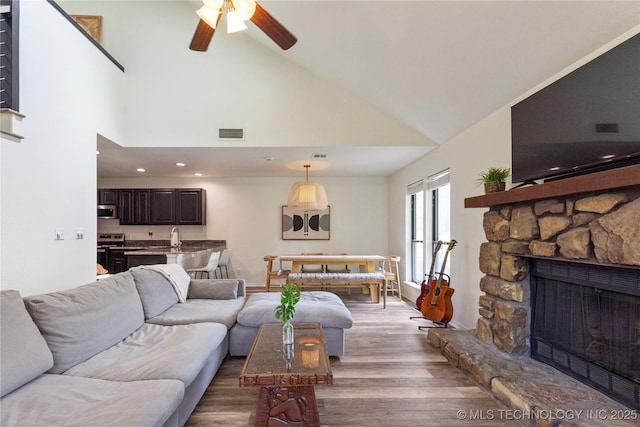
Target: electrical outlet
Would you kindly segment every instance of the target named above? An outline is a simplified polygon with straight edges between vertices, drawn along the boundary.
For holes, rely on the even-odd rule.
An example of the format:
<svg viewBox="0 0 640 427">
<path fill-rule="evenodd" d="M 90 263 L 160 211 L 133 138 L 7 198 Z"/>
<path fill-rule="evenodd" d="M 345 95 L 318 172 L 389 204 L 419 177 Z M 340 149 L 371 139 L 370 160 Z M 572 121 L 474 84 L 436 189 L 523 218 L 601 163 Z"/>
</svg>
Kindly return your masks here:
<svg viewBox="0 0 640 427">
<path fill-rule="evenodd" d="M 64 228 L 56 228 L 55 231 L 55 240 L 64 240 Z"/>
<path fill-rule="evenodd" d="M 83 228 L 76 228 L 75 231 L 76 239 L 80 240 L 84 238 L 84 232 Z"/>
</svg>

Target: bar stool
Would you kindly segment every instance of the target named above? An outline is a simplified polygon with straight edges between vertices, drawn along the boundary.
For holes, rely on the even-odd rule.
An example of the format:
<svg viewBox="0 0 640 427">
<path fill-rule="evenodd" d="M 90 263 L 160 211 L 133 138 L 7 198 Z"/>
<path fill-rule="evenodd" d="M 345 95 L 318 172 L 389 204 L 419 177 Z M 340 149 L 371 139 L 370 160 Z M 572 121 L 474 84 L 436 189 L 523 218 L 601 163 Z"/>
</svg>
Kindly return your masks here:
<svg viewBox="0 0 640 427">
<path fill-rule="evenodd" d="M 400 282 L 399 265 L 401 258 L 398 256 L 390 256 L 387 263 L 386 261 L 384 264 L 388 264 L 388 272 L 386 267 L 383 272 L 385 276 L 387 283 L 385 287 L 385 292 L 391 290 L 394 295 L 397 291 L 398 299 L 402 302 L 401 282 Z"/>
<path fill-rule="evenodd" d="M 230 262 L 230 249 L 224 249 L 219 259 L 215 274 L 216 279 L 218 276 L 217 272 L 220 271 L 220 278 L 229 278 L 228 270 L 228 266 Z M 223 267 L 224 269 L 224 275 L 223 272 Z"/>
<path fill-rule="evenodd" d="M 208 262 L 205 266 L 188 269 L 187 272 L 193 279 L 198 278 L 198 274 L 202 280 L 205 273 L 207 274 L 207 278 L 211 278 L 212 273 L 215 278 L 215 270 L 217 269 L 220 256 L 220 252 L 212 252 L 209 258 Z"/>
</svg>

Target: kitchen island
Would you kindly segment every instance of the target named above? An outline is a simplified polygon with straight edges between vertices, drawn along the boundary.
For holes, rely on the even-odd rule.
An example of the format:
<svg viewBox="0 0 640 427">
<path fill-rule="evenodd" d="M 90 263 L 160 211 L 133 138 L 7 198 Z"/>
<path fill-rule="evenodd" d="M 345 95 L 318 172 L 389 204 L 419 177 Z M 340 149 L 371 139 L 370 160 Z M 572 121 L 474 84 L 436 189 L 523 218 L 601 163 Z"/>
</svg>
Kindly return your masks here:
<svg viewBox="0 0 640 427">
<path fill-rule="evenodd" d="M 143 241 L 127 241 L 127 245 L 122 248 L 127 259 L 127 267 L 129 268 L 141 265 L 148 265 L 170 263 L 174 263 L 181 264 L 185 269 L 194 268 L 206 264 L 212 252 L 222 252 L 226 247 L 226 241 L 222 240 L 203 240 L 183 241 L 179 247 L 175 248 L 170 246 L 169 241 L 153 241 L 145 240 Z"/>
</svg>

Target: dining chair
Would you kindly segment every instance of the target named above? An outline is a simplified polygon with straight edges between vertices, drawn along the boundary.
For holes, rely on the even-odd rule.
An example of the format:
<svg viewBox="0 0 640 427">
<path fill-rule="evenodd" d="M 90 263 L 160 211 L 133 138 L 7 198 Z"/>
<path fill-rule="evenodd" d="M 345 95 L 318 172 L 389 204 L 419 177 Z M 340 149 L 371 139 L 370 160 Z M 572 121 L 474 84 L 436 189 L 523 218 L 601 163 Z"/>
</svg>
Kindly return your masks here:
<svg viewBox="0 0 640 427">
<path fill-rule="evenodd" d="M 350 273 L 351 271 L 348 265 L 344 265 L 344 267 L 336 265 L 335 265 L 328 264 L 324 266 L 325 270 L 325 272 L 330 273 Z M 338 254 L 334 254 L 337 255 L 347 255 L 347 253 L 340 253 Z"/>
<path fill-rule="evenodd" d="M 306 273 L 323 273 L 324 271 L 324 266 L 322 265 L 318 265 L 314 264 L 306 265 L 302 264 L 304 265 L 301 265 L 301 272 Z M 301 255 L 323 255 L 323 253 L 301 253 Z"/>
<path fill-rule="evenodd" d="M 388 268 L 384 268 L 383 275 L 384 273 L 387 283 L 385 287 L 386 291 L 384 292 L 391 290 L 392 294 L 396 294 L 400 301 L 402 301 L 402 295 L 400 277 L 399 268 L 399 264 L 402 258 L 398 256 L 390 256 L 384 265 L 389 267 Z"/>
<path fill-rule="evenodd" d="M 291 270 L 283 270 L 281 267 L 277 270 L 273 271 L 273 263 L 277 258 L 277 256 L 270 255 L 266 255 L 263 260 L 267 263 L 266 266 L 267 273 L 266 276 L 265 291 L 269 293 L 272 280 L 287 280 Z"/>
</svg>

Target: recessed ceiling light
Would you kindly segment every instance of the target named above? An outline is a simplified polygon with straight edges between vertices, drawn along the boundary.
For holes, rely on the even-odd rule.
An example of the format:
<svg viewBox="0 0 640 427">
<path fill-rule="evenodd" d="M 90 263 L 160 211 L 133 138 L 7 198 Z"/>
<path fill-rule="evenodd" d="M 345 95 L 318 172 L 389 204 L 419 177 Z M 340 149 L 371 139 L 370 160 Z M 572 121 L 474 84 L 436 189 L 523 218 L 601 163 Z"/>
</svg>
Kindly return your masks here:
<svg viewBox="0 0 640 427">
<path fill-rule="evenodd" d="M 193 176 L 198 176 L 198 177 L 202 176 L 202 173 L 197 172 L 193 174 L 195 175 Z"/>
<path fill-rule="evenodd" d="M 267 161 L 272 161 L 276 158 L 273 156 L 267 156 L 263 158 Z"/>
<path fill-rule="evenodd" d="M 602 159 L 610 159 L 616 156 L 614 155 L 616 154 L 610 154 L 602 156 Z"/>
<path fill-rule="evenodd" d="M 137 172 L 145 172 L 147 171 L 143 168 L 137 168 Z"/>
<path fill-rule="evenodd" d="M 182 162 L 178 162 L 177 161 L 176 166 L 180 167 L 184 167 L 185 165 L 186 164 Z"/>
<path fill-rule="evenodd" d="M 96 154 L 99 155 L 100 153 L 100 151 L 96 150 Z"/>
<path fill-rule="evenodd" d="M 560 169 L 560 167 L 558 166 L 554 167 L 553 167 L 548 170 L 555 171 Z"/>
</svg>

